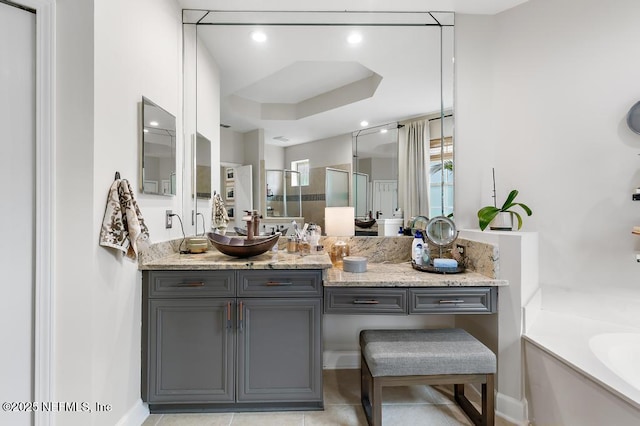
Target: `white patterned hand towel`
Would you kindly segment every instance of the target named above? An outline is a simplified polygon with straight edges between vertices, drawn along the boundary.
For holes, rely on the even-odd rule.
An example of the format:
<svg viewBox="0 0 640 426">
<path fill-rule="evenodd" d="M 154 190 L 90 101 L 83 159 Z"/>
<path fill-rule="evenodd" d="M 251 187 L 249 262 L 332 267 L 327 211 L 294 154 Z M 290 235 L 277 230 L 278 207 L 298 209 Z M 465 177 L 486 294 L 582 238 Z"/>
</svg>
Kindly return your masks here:
<svg viewBox="0 0 640 426">
<path fill-rule="evenodd" d="M 117 249 L 124 252 L 128 258 L 135 260 L 139 251 L 149 245 L 149 232 L 133 194 L 130 184 L 126 179 L 116 179 L 110 188 L 102 226 L 100 236 L 100 245 Z"/>
<path fill-rule="evenodd" d="M 212 228 L 218 229 L 222 229 L 226 228 L 229 222 L 229 218 L 224 202 L 219 193 L 215 193 L 213 197 L 212 216 Z"/>
</svg>

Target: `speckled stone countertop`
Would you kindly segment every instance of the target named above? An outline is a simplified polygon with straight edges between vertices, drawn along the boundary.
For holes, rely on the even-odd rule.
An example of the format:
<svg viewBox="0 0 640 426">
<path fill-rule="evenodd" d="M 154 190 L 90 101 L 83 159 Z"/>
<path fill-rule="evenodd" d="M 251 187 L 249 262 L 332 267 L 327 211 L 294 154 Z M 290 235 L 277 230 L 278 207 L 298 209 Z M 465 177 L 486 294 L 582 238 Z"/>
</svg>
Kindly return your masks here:
<svg viewBox="0 0 640 426">
<path fill-rule="evenodd" d="M 318 254 L 303 256 L 296 254 L 289 254 L 280 250 L 276 255 L 269 252 L 261 255 L 248 258 L 236 258 L 228 256 L 214 249 L 212 249 L 204 253 L 198 254 L 181 254 L 175 253 L 140 264 L 140 270 L 213 270 L 236 269 L 327 269 L 333 267 L 328 254 Z"/>
<path fill-rule="evenodd" d="M 507 280 L 492 279 L 476 272 L 468 271 L 456 274 L 441 274 L 424 272 L 413 269 L 410 262 L 401 263 L 368 263 L 366 272 L 360 273 L 345 272 L 338 268 L 330 268 L 324 280 L 324 287 L 437 287 L 470 286 L 508 286 Z"/>
<path fill-rule="evenodd" d="M 206 270 L 239 269 L 323 269 L 325 287 L 396 287 L 503 286 L 508 285 L 507 281 L 496 279 L 499 255 L 495 247 L 488 244 L 465 240 L 458 240 L 457 244 L 465 246 L 467 258 L 467 271 L 459 274 L 438 274 L 418 271 L 413 269 L 408 261 L 412 238 L 408 237 L 351 237 L 346 239 L 351 247 L 351 255 L 368 257 L 367 271 L 363 273 L 350 273 L 333 267 L 327 253 L 302 256 L 295 254 L 288 254 L 285 249 L 286 239 L 280 238 L 278 254 L 269 252 L 262 255 L 244 259 L 235 258 L 222 254 L 212 247 L 204 254 L 178 254 L 180 240 L 155 244 L 140 255 L 139 270 Z M 322 241 L 327 249 L 336 241 L 334 237 L 323 237 Z"/>
</svg>

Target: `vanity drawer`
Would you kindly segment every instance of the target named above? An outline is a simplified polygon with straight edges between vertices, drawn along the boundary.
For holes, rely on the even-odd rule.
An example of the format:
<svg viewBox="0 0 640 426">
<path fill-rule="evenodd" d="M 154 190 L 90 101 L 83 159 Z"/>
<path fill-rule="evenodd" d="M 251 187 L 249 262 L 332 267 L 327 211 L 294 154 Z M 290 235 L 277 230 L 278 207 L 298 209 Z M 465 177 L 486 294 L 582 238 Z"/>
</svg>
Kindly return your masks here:
<svg viewBox="0 0 640 426">
<path fill-rule="evenodd" d="M 238 297 L 318 297 L 322 296 L 322 270 L 243 270 L 238 272 L 239 276 L 238 285 Z"/>
<path fill-rule="evenodd" d="M 235 296 L 235 285 L 234 281 L 235 271 L 150 271 L 143 274 L 143 282 L 144 290 L 148 292 L 148 298 L 154 298 L 197 297 L 231 297 Z"/>
<path fill-rule="evenodd" d="M 364 288 L 348 289 L 350 288 L 325 288 L 325 313 L 330 314 L 394 314 L 407 315 L 407 289 L 388 288 L 384 289 Z"/>
<path fill-rule="evenodd" d="M 409 310 L 409 314 L 445 314 L 468 313 L 470 314 L 495 313 L 497 309 L 497 292 L 496 288 L 488 287 L 449 287 L 447 288 L 431 288 L 409 289 L 409 296 L 410 303 Z"/>
</svg>

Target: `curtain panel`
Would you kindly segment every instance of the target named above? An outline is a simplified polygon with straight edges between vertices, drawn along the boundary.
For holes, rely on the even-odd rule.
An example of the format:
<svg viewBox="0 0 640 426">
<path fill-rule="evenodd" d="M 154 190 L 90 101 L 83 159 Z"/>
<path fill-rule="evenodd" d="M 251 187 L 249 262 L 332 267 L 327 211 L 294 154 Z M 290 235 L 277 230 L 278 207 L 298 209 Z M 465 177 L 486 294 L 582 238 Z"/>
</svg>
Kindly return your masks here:
<svg viewBox="0 0 640 426">
<path fill-rule="evenodd" d="M 410 218 L 420 215 L 429 217 L 429 160 L 430 136 L 428 120 L 419 120 L 406 123 L 404 128 L 400 130 L 398 151 L 399 156 L 398 195 L 399 206 L 403 209 L 405 225 L 409 224 Z"/>
</svg>

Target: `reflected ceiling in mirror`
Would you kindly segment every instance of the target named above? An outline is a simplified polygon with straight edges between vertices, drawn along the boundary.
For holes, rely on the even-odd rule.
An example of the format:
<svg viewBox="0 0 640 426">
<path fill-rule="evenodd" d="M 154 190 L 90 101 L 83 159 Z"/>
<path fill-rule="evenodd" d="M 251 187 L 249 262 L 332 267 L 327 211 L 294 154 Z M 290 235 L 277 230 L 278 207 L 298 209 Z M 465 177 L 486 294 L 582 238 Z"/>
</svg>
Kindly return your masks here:
<svg viewBox="0 0 640 426">
<path fill-rule="evenodd" d="M 176 117 L 143 96 L 142 101 L 142 163 L 141 167 L 142 175 L 142 193 L 170 196 L 176 195 Z"/>
<path fill-rule="evenodd" d="M 453 14 L 409 13 L 311 12 L 229 12 L 185 11 L 185 17 L 198 21 L 197 34 L 220 68 L 221 84 L 221 122 L 238 132 L 264 128 L 265 143 L 286 146 L 298 144 L 353 132 L 363 120 L 374 126 L 440 111 L 442 105 L 451 109 L 454 91 L 441 91 L 441 74 L 446 79 L 445 86 L 453 86 L 453 63 L 440 62 L 442 23 L 448 25 L 445 19 L 452 19 Z M 262 42 L 255 41 L 251 35 L 259 31 L 267 38 Z M 360 43 L 350 43 L 349 38 L 356 35 Z"/>
</svg>

